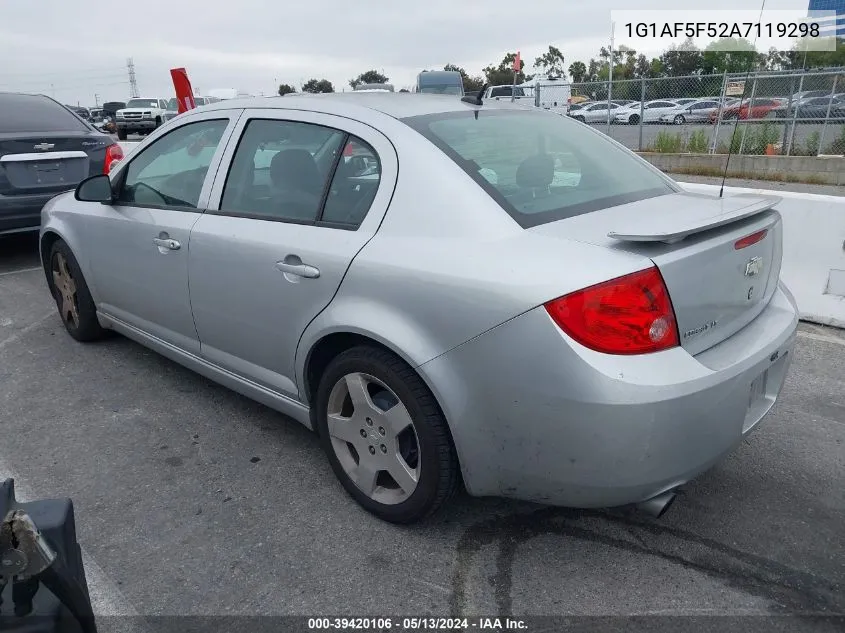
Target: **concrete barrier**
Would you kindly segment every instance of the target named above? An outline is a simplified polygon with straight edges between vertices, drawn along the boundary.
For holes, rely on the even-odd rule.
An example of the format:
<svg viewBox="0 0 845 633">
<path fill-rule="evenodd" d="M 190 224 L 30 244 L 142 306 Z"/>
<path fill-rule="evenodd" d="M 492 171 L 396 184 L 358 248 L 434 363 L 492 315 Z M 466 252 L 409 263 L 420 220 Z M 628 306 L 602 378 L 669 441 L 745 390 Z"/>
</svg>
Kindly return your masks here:
<svg viewBox="0 0 845 633">
<path fill-rule="evenodd" d="M 777 207 L 783 218 L 784 225 L 782 278 L 795 297 L 802 319 L 817 323 L 845 328 L 845 197 L 743 188 L 725 187 L 725 196 L 748 193 L 779 196 L 782 200 Z M 719 186 L 680 182 L 688 191 L 718 195 Z"/>
<path fill-rule="evenodd" d="M 731 155 L 727 177 L 773 180 L 788 182 L 804 182 L 814 184 L 845 185 L 845 156 L 804 156 Z M 727 154 L 702 154 L 641 152 L 640 156 L 664 172 L 678 174 L 716 175 L 721 176 L 724 172 L 727 159 Z"/>
<path fill-rule="evenodd" d="M 778 191 L 725 187 L 725 195 L 735 195 L 739 193 L 754 193 L 779 196 L 783 200 L 778 206 L 784 221 L 784 257 L 781 276 L 796 298 L 802 319 L 822 324 L 845 328 L 845 197 L 839 197 Z M 680 182 L 689 191 L 718 195 L 719 186 Z M 120 141 L 127 157 L 140 141 Z"/>
</svg>

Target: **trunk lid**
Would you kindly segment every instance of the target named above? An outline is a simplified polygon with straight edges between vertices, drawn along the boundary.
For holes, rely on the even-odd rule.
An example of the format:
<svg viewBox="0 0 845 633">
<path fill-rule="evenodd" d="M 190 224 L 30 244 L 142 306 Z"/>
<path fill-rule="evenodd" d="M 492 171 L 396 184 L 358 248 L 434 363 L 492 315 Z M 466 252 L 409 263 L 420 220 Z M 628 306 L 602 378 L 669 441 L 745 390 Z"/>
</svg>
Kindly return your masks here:
<svg viewBox="0 0 845 633">
<path fill-rule="evenodd" d="M 107 147 L 113 143 L 109 136 L 93 131 L 31 134 L 0 134 L 0 195 L 7 196 L 55 193 L 75 188 L 78 183 L 90 175 L 102 173 Z"/>
<path fill-rule="evenodd" d="M 756 318 L 769 302 L 777 287 L 782 260 L 782 224 L 780 216 L 774 208 L 779 198 L 756 195 L 739 195 L 723 198 L 691 193 L 677 193 L 618 206 L 535 227 L 531 231 L 592 244 L 649 258 L 659 269 L 667 286 L 675 311 L 682 347 L 692 354 L 697 354 L 725 340 Z M 739 241 L 750 236 L 758 237 L 763 231 L 762 238 Z"/>
</svg>

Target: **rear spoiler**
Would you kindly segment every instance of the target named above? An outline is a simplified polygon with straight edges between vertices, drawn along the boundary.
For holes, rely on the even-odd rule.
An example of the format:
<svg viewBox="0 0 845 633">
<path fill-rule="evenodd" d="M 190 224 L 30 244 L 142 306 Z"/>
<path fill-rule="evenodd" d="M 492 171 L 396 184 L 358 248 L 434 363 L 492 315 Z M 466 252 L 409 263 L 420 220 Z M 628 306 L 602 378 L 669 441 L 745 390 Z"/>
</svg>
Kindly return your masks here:
<svg viewBox="0 0 845 633">
<path fill-rule="evenodd" d="M 779 197 L 750 194 L 742 194 L 721 198 L 701 194 L 683 193 L 683 197 L 706 199 L 708 204 L 678 208 L 672 215 L 652 218 L 641 216 L 618 218 L 617 221 L 624 220 L 624 224 L 609 232 L 608 237 L 621 241 L 636 242 L 657 242 L 674 243 L 682 240 L 689 236 L 748 218 L 770 210 L 783 199 Z"/>
</svg>

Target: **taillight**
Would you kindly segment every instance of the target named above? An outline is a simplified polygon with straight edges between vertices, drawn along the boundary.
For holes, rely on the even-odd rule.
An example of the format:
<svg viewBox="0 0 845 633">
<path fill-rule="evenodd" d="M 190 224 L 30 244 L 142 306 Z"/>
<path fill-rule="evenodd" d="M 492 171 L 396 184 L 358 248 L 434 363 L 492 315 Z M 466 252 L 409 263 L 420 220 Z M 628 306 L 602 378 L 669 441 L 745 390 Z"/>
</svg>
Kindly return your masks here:
<svg viewBox="0 0 845 633">
<path fill-rule="evenodd" d="M 658 268 L 652 268 L 607 281 L 572 293 L 549 302 L 544 307 L 558 326 L 572 338 L 584 346 L 603 353 L 625 355 L 649 353 L 667 349 L 680 345 L 674 310 L 666 287 Z"/>
<path fill-rule="evenodd" d="M 118 162 L 124 158 L 124 154 L 122 149 L 119 144 L 115 143 L 107 147 L 103 169 L 104 174 L 109 174 L 114 163 Z"/>
<path fill-rule="evenodd" d="M 735 242 L 735 250 L 740 250 L 747 247 L 757 243 L 763 240 L 767 234 L 768 230 L 765 229 L 747 236 Z"/>
</svg>

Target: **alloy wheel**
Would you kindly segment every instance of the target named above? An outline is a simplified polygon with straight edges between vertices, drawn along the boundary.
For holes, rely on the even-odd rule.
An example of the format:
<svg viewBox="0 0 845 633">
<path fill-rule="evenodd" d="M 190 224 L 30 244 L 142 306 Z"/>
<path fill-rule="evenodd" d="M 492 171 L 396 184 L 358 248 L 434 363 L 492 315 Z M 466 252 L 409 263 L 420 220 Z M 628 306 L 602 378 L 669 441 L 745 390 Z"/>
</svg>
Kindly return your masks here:
<svg viewBox="0 0 845 633">
<path fill-rule="evenodd" d="M 68 323 L 70 323 L 77 327 L 79 326 L 79 317 L 77 299 L 77 287 L 69 268 L 65 255 L 59 252 L 54 255 L 51 268 L 54 287 L 57 294 L 57 301 L 62 319 Z"/>
<path fill-rule="evenodd" d="M 332 447 L 344 471 L 360 490 L 373 500 L 386 505 L 398 504 L 408 499 L 415 490 L 419 481 L 421 465 L 419 442 L 413 422 L 407 408 L 390 388 L 377 378 L 368 374 L 357 372 L 345 375 L 332 387 L 327 404 L 327 425 Z"/>
</svg>

